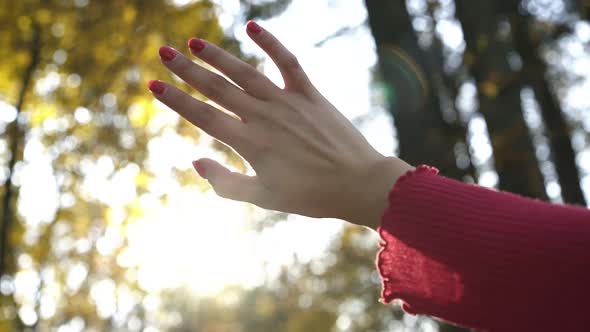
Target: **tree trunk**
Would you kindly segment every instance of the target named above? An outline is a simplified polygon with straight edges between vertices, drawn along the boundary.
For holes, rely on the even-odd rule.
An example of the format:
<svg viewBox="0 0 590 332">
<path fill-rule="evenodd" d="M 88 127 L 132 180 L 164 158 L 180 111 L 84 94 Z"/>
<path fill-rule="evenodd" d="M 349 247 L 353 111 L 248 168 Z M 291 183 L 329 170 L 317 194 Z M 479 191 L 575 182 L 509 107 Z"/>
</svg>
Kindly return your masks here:
<svg viewBox="0 0 590 332">
<path fill-rule="evenodd" d="M 13 196 L 15 196 L 12 180 L 15 165 L 22 148 L 22 142 L 24 139 L 24 132 L 19 126 L 18 117 L 21 112 L 27 92 L 29 89 L 33 73 L 39 62 L 39 58 L 41 45 L 40 38 L 40 27 L 34 23 L 30 47 L 30 62 L 24 73 L 21 87 L 15 107 L 17 114 L 15 121 L 12 122 L 7 129 L 7 136 L 10 140 L 10 158 L 8 164 L 9 174 L 4 185 L 5 189 L 2 206 L 2 227 L 0 231 L 0 277 L 6 273 L 6 259 L 8 255 L 10 227 L 14 219 L 15 212 L 13 212 Z"/>
<path fill-rule="evenodd" d="M 528 128 L 522 112 L 520 95 L 522 87 L 519 78 L 520 73 L 511 67 L 508 58 L 511 50 L 509 30 L 501 19 L 501 4 L 494 0 L 456 0 L 457 16 L 462 26 L 467 48 L 465 58 L 477 83 L 479 102 L 479 109 L 486 121 L 494 154 L 495 167 L 499 177 L 499 189 L 534 198 L 547 199 L 544 183 Z"/>
<path fill-rule="evenodd" d="M 441 87 L 444 81 L 442 70 L 442 55 L 436 53 L 434 48 L 429 52 L 420 48 L 404 1 L 399 0 L 393 1 L 366 0 L 370 26 L 378 51 L 380 71 L 388 91 L 389 110 L 394 118 L 398 137 L 400 158 L 411 164 L 416 165 L 425 163 L 436 167 L 446 176 L 461 180 L 467 175 L 473 175 L 471 165 L 465 169 L 458 168 L 454 152 L 455 143 L 466 141 L 466 130 L 456 115 L 454 119 L 445 119 L 441 107 Z M 441 331 L 468 331 L 464 329 L 441 323 Z"/>
<path fill-rule="evenodd" d="M 400 158 L 413 165 L 428 164 L 435 166 L 446 176 L 462 180 L 468 171 L 457 168 L 454 149 L 457 138 L 465 141 L 465 129 L 455 121 L 445 120 L 441 109 L 440 97 L 437 82 L 441 82 L 442 59 L 420 48 L 404 1 L 391 1 L 365 0 L 370 27 L 376 43 L 379 59 L 379 69 L 385 83 L 390 111 L 394 117 L 399 143 Z"/>
<path fill-rule="evenodd" d="M 523 81 L 532 88 L 540 108 L 548 136 L 551 149 L 552 159 L 555 165 L 561 188 L 561 192 L 564 202 L 574 204 L 587 205 L 580 184 L 580 178 L 576 162 L 576 156 L 571 141 L 570 132 L 559 103 L 551 89 L 545 77 L 547 70 L 546 63 L 539 56 L 540 37 L 534 35 L 530 29 L 532 17 L 517 13 L 516 8 L 512 20 L 513 32 L 517 51 L 521 56 L 523 64 Z"/>
</svg>

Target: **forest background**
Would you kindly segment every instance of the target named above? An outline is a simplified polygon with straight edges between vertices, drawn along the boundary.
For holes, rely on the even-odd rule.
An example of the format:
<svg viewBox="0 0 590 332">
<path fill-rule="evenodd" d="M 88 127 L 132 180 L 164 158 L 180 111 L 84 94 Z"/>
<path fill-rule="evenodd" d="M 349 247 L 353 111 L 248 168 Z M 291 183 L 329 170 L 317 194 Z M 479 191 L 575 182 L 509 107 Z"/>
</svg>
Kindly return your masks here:
<svg viewBox="0 0 590 332">
<path fill-rule="evenodd" d="M 556 203 L 590 205 L 590 0 L 353 0 L 268 0 L 152 0 L 148 1 L 36 0 L 16 1 L 0 0 L 0 215 L 0 331 L 453 331 L 462 329 L 438 323 L 429 317 L 404 314 L 398 306 L 378 303 L 380 283 L 374 264 L 377 242 L 375 233 L 334 220 L 318 220 L 262 210 L 253 206 L 218 198 L 194 171 L 189 161 L 208 155 L 238 171 L 251 172 L 250 166 L 228 147 L 212 139 L 154 100 L 144 86 L 155 78 L 174 81 L 191 91 L 162 67 L 156 50 L 166 43 L 186 53 L 186 39 L 196 36 L 217 44 L 257 67 L 281 86 L 279 71 L 246 36 L 244 23 L 253 18 L 277 35 L 298 57 L 314 83 L 384 155 L 397 155 L 413 165 L 435 165 L 445 176 Z"/>
</svg>

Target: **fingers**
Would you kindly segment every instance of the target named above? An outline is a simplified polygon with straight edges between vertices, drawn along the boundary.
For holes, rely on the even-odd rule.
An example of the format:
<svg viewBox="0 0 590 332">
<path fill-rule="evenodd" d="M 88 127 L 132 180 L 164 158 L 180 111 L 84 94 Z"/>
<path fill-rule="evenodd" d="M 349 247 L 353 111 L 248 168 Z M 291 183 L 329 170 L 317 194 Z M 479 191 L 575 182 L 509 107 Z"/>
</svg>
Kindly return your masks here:
<svg viewBox="0 0 590 332">
<path fill-rule="evenodd" d="M 244 89 L 249 94 L 259 99 L 268 100 L 271 95 L 279 92 L 280 90 L 273 82 L 255 68 L 239 59 L 228 52 L 213 44 L 208 43 L 198 38 L 191 38 L 188 42 L 189 47 L 193 55 L 198 57 L 223 73 L 233 81 Z"/>
<path fill-rule="evenodd" d="M 264 197 L 267 194 L 258 181 L 258 178 L 231 171 L 215 161 L 207 158 L 203 158 L 193 162 L 193 166 L 200 176 L 207 179 L 217 194 L 222 197 L 235 200 L 249 202 L 258 205 L 263 204 Z"/>
<path fill-rule="evenodd" d="M 247 25 L 247 31 L 249 36 L 269 55 L 280 71 L 285 82 L 285 89 L 304 93 L 313 92 L 315 89 L 311 83 L 294 55 L 279 42 L 277 38 L 254 22 L 250 21 Z"/>
<path fill-rule="evenodd" d="M 194 98 L 172 85 L 159 81 L 150 81 L 148 87 L 152 92 L 156 98 L 174 110 L 190 122 L 202 129 L 210 135 L 233 147 L 237 150 L 244 149 L 242 145 L 245 140 L 241 138 L 245 136 L 245 127 L 243 123 L 227 114 L 216 109 L 210 105 Z"/>
<path fill-rule="evenodd" d="M 221 76 L 210 71 L 198 65 L 179 52 L 167 46 L 162 46 L 159 51 L 162 61 L 169 69 L 194 88 L 209 98 L 225 108 L 239 115 L 244 115 L 256 108 L 256 100 Z"/>
</svg>

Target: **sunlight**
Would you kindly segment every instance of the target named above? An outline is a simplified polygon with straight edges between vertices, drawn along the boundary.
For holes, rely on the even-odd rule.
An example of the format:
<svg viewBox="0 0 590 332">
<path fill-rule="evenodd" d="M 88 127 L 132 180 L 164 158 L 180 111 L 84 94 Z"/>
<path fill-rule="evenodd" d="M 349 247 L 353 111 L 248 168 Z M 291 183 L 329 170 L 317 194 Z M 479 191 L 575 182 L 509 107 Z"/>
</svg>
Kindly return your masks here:
<svg viewBox="0 0 590 332">
<path fill-rule="evenodd" d="M 127 227 L 124 235 L 128 240 L 128 247 L 119 252 L 116 261 L 123 267 L 138 266 L 137 280 L 142 288 L 156 292 L 185 285 L 198 296 L 213 296 L 227 286 L 236 285 L 247 288 L 258 286 L 277 275 L 281 267 L 292 263 L 295 256 L 301 263 L 322 256 L 333 237 L 341 231 L 343 223 L 338 220 L 318 220 L 294 215 L 259 233 L 246 228 L 247 221 L 253 218 L 249 205 L 220 198 L 211 190 L 204 193 L 195 186 L 179 186 L 170 174 L 172 169 L 185 170 L 190 167 L 190 160 L 206 157 L 214 159 L 233 170 L 225 161 L 225 156 L 210 147 L 211 137 L 202 135 L 197 145 L 164 128 L 161 135 L 154 137 L 148 144 L 149 156 L 145 168 L 154 174 L 149 194 L 142 195 L 139 199 L 143 216 Z M 285 43 L 293 47 L 303 64 L 309 67 L 319 61 L 329 65 L 316 66 L 320 71 L 310 72 L 311 77 L 339 108 L 350 118 L 366 113 L 369 108 L 369 69 L 376 61 L 369 31 L 365 27 L 347 38 L 336 39 L 319 48 L 310 47 L 321 36 L 331 34 L 346 22 L 362 22 L 367 15 L 359 1 L 353 7 L 343 7 L 338 20 L 330 20 L 321 34 L 295 33 L 288 27 L 309 7 L 292 5 L 278 20 L 267 20 L 261 24 L 282 36 Z M 154 103 L 159 110 L 147 124 L 148 131 L 155 132 L 177 121 L 177 114 L 159 102 Z M 246 35 L 241 25 L 234 32 L 244 43 L 246 52 L 265 57 Z M 385 153 L 391 152 L 392 138 L 374 135 L 368 139 Z M 265 60 L 264 73 L 281 86 L 280 74 L 274 65 Z M 231 14 L 240 10 L 238 1 L 224 0 L 217 3 Z M 348 75 L 355 84 L 332 79 L 340 74 L 338 70 L 344 66 L 348 67 Z M 361 50 L 336 59 L 330 55 L 336 52 L 344 53 L 352 48 Z M 167 194 L 166 203 L 161 203 L 156 195 Z M 317 13 L 324 12 L 326 4 L 318 4 Z M 232 25 L 233 20 L 226 20 L 223 25 L 227 30 Z M 188 1 L 174 1 L 179 6 Z M 353 60 L 357 66 L 347 66 Z"/>
<path fill-rule="evenodd" d="M 171 2 L 175 5 L 179 7 L 185 6 L 195 1 L 196 0 L 172 0 Z"/>
<path fill-rule="evenodd" d="M 169 196 L 168 204 L 159 205 L 155 199 L 145 198 L 142 204 L 144 216 L 126 228 L 128 247 L 119 254 L 116 261 L 123 267 L 138 266 L 137 278 L 141 288 L 153 292 L 174 288 L 184 285 L 200 296 L 216 295 L 227 286 L 235 285 L 250 288 L 261 285 L 264 281 L 275 277 L 280 271 L 280 266 L 291 264 L 295 255 L 302 263 L 320 255 L 330 243 L 329 239 L 341 231 L 342 221 L 318 220 L 293 215 L 286 221 L 280 222 L 260 233 L 246 228 L 246 221 L 253 216 L 247 204 L 218 197 L 212 190 L 202 193 L 196 187 L 186 186 Z"/>
<path fill-rule="evenodd" d="M 159 206 L 144 206 L 145 216 L 127 228 L 126 234 L 130 243 L 119 262 L 125 264 L 136 262 L 139 267 L 138 280 L 143 289 L 154 291 L 176 287 L 182 284 L 187 285 L 199 295 L 212 295 L 219 292 L 226 285 L 258 284 L 263 276 L 258 264 L 253 261 L 256 257 L 252 252 L 252 247 L 248 242 L 248 237 L 243 235 L 243 220 L 247 219 L 247 205 L 237 202 L 220 199 L 211 191 L 202 194 L 195 188 L 186 187 L 171 195 L 168 204 Z"/>
<path fill-rule="evenodd" d="M 15 107 L 8 103 L 3 100 L 0 100 L 0 121 L 5 123 L 9 123 L 15 120 L 17 115 L 17 113 Z"/>
</svg>

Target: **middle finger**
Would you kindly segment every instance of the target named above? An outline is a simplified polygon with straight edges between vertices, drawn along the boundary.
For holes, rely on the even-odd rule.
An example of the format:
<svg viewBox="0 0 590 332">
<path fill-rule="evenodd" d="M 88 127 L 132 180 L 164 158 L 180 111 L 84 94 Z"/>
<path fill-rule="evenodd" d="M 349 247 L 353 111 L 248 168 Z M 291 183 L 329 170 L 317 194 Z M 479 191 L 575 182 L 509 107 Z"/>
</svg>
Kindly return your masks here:
<svg viewBox="0 0 590 332">
<path fill-rule="evenodd" d="M 256 109 L 257 105 L 257 100 L 221 76 L 210 71 L 198 65 L 186 57 L 181 53 L 167 46 L 162 46 L 159 51 L 160 56 L 163 64 L 191 86 L 218 104 L 230 111 L 240 116 L 246 115 Z"/>
</svg>

